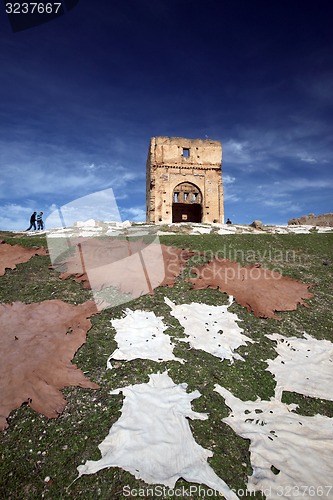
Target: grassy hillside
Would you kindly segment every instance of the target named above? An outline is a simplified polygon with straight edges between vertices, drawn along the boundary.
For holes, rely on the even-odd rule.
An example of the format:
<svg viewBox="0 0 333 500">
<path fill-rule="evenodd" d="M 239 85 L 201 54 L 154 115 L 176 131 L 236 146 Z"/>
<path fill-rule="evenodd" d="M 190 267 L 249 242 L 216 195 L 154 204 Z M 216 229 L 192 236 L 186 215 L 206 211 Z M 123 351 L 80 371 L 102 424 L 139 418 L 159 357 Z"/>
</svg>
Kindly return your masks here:
<svg viewBox="0 0 333 500">
<path fill-rule="evenodd" d="M 238 352 L 246 362 L 236 361 L 231 365 L 202 351 L 190 350 L 185 342 L 176 343 L 175 355 L 186 360 L 184 365 L 176 362 L 158 363 L 143 360 L 117 362 L 113 370 L 106 370 L 106 359 L 117 348 L 110 319 L 120 318 L 125 307 L 150 310 L 161 316 L 170 327 L 166 332 L 173 337 L 183 337 L 183 332 L 179 324 L 170 314 L 170 309 L 164 302 L 165 295 L 176 303 L 201 302 L 214 305 L 227 304 L 227 296 L 215 290 L 193 291 L 185 279 L 189 272 L 188 268 L 174 288 L 158 288 L 153 296 L 145 296 L 121 306 L 104 310 L 92 319 L 93 326 L 88 333 L 86 344 L 79 350 L 73 360 L 90 379 L 101 386 L 100 390 L 66 388 L 63 392 L 68 402 L 65 412 L 56 420 L 49 420 L 24 406 L 12 412 L 9 419 L 9 428 L 0 435 L 0 498 L 13 499 L 41 498 L 58 499 L 62 498 L 107 499 L 125 499 L 121 491 L 126 484 L 134 488 L 145 487 L 144 483 L 118 468 L 104 470 L 95 475 L 84 476 L 68 487 L 77 476 L 76 467 L 87 460 L 97 460 L 101 457 L 97 446 L 106 436 L 111 426 L 119 417 L 122 404 L 122 396 L 109 396 L 110 390 L 132 384 L 147 382 L 149 374 L 167 370 L 175 383 L 188 382 L 188 391 L 197 390 L 203 395 L 192 403 L 194 411 L 209 413 L 208 420 L 189 421 L 196 442 L 215 453 L 209 463 L 218 475 L 233 489 L 245 488 L 247 476 L 252 474 L 248 450 L 249 442 L 237 436 L 221 419 L 229 414 L 229 409 L 213 389 L 216 383 L 226 387 L 236 396 L 244 400 L 267 399 L 274 395 L 275 382 L 272 375 L 266 371 L 266 359 L 277 357 L 272 343 L 264 334 L 277 333 L 288 336 L 302 336 L 304 331 L 316 338 L 333 341 L 332 299 L 333 295 L 333 234 L 313 234 L 267 235 L 190 235 L 162 236 L 161 243 L 203 252 L 201 262 L 215 255 L 236 260 L 243 264 L 259 262 L 265 267 L 278 270 L 284 275 L 316 286 L 311 289 L 315 296 L 308 301 L 310 308 L 299 306 L 296 311 L 279 313 L 283 320 L 260 319 L 235 303 L 230 308 L 243 320 L 241 324 L 245 334 L 257 342 L 238 348 Z M 57 271 L 49 270 L 49 257 L 34 257 L 28 263 L 18 265 L 16 270 L 8 270 L 0 279 L 0 303 L 20 301 L 28 303 L 52 299 L 60 299 L 70 303 L 82 303 L 91 297 L 90 293 L 72 280 L 60 281 Z M 284 402 L 299 404 L 298 412 L 303 415 L 321 414 L 333 417 L 333 402 L 306 397 L 293 393 L 284 393 Z M 9 233 L 1 233 L 0 238 L 11 244 L 32 245 L 46 245 L 45 237 L 31 236 L 15 237 Z M 177 486 L 187 484 L 179 480 Z M 198 264 L 198 257 L 192 263 Z M 2 328 L 1 335 L 7 334 Z"/>
</svg>

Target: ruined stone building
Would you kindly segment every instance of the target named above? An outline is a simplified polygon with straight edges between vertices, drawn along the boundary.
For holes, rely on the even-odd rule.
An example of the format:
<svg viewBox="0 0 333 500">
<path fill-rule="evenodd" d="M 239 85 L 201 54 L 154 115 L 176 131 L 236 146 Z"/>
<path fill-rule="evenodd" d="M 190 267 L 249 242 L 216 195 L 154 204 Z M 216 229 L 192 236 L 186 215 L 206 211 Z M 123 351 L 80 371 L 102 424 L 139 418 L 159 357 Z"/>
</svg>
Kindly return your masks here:
<svg viewBox="0 0 333 500">
<path fill-rule="evenodd" d="M 166 137 L 153 137 L 150 141 L 147 163 L 146 221 L 151 223 L 194 222 L 210 223 L 215 222 L 224 223 L 224 205 L 221 164 L 222 160 L 222 147 L 219 141 Z"/>
<path fill-rule="evenodd" d="M 302 216 L 298 218 L 294 218 L 290 220 L 288 220 L 288 225 L 302 225 L 323 226 L 328 226 L 333 227 L 333 213 L 328 213 L 324 214 L 316 215 L 312 213 L 306 216 Z"/>
</svg>

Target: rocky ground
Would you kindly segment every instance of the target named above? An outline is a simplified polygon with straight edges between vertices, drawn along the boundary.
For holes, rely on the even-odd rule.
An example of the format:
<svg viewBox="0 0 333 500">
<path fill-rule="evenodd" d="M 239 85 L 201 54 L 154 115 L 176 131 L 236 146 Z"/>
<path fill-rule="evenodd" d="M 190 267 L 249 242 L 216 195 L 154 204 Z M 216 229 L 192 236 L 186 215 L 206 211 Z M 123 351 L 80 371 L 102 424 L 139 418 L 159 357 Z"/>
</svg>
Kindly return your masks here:
<svg viewBox="0 0 333 500">
<path fill-rule="evenodd" d="M 77 222 L 71 227 L 52 229 L 48 229 L 45 231 L 38 231 L 39 234 L 45 234 L 49 237 L 67 237 L 80 236 L 84 237 L 95 236 L 111 236 L 124 235 L 134 236 L 149 233 L 158 235 L 164 235 L 187 234 L 191 235 L 202 234 L 298 234 L 304 234 L 333 232 L 333 228 L 329 226 L 297 225 L 265 225 L 258 221 L 250 225 L 228 224 L 179 223 L 154 225 L 143 223 L 135 223 L 127 221 L 121 222 L 98 221 L 92 219 L 82 222 Z M 35 231 L 23 233 L 29 236 L 36 235 Z M 15 233 L 22 234 L 20 231 Z"/>
</svg>

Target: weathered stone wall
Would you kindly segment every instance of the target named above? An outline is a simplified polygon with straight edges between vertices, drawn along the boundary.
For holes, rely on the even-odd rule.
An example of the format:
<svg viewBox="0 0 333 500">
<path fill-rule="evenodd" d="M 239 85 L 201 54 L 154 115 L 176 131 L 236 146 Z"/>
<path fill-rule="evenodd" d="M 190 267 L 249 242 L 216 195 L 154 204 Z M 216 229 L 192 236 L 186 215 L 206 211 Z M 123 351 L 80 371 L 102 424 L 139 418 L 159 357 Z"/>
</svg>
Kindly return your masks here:
<svg viewBox="0 0 333 500">
<path fill-rule="evenodd" d="M 324 226 L 328 226 L 333 227 L 333 213 L 329 213 L 325 214 L 322 214 L 317 216 L 313 214 L 310 214 L 306 216 L 302 216 L 299 218 L 295 218 L 288 221 L 288 225 L 303 225 Z"/>
<path fill-rule="evenodd" d="M 221 166 L 222 158 L 222 147 L 219 141 L 164 137 L 153 137 L 150 141 L 147 162 L 147 191 L 146 195 L 147 203 L 147 222 L 154 223 L 172 223 L 172 219 L 175 188 L 182 183 L 191 183 L 195 192 L 197 187 L 200 193 L 197 197 L 201 204 L 201 221 L 209 223 L 214 222 L 223 222 L 224 217 L 223 191 Z M 198 204 L 194 197 L 193 202 Z"/>
</svg>

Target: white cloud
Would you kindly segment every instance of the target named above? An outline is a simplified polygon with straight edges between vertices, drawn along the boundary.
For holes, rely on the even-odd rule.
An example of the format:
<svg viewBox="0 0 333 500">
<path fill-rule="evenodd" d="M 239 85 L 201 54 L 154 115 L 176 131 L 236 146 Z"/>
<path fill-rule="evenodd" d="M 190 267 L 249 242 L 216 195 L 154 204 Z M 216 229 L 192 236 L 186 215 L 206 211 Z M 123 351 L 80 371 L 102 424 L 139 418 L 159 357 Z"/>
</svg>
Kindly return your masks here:
<svg viewBox="0 0 333 500">
<path fill-rule="evenodd" d="M 227 174 L 225 176 L 223 173 L 222 177 L 224 188 L 224 201 L 227 202 L 235 202 L 239 201 L 239 195 L 235 193 L 240 191 L 236 183 L 236 186 L 235 184 L 236 178 L 232 176 Z"/>
<path fill-rule="evenodd" d="M 120 209 L 120 212 L 123 220 L 127 219 L 134 222 L 145 222 L 146 220 L 146 211 L 141 207 L 132 207 L 130 208 L 124 208 Z"/>
<path fill-rule="evenodd" d="M 272 208 L 276 209 L 279 213 L 298 212 L 303 208 L 300 204 L 295 203 L 291 200 L 282 201 L 277 199 L 271 199 L 269 200 L 264 200 L 262 205 Z"/>
<path fill-rule="evenodd" d="M 241 163 L 241 164 L 250 162 L 251 158 L 251 154 L 249 150 L 248 142 L 246 141 L 240 142 L 230 138 L 227 142 L 223 143 L 223 162 L 228 162 L 228 164 L 233 163 Z"/>
<path fill-rule="evenodd" d="M 224 196 L 224 201 L 227 202 L 237 202 L 241 199 L 237 195 L 233 193 L 229 193 L 228 191 L 225 191 Z"/>
<path fill-rule="evenodd" d="M 29 221 L 32 213 L 37 210 L 34 206 L 30 205 L 25 206 L 12 203 L 8 203 L 0 206 L 0 230 L 19 231 L 24 231 L 30 225 Z"/>
<path fill-rule="evenodd" d="M 284 181 L 278 181 L 274 183 L 274 192 L 287 193 L 293 191 L 307 190 L 311 189 L 312 190 L 316 189 L 329 188 L 332 184 L 332 180 L 324 178 L 317 179 L 297 178 L 292 179 L 287 179 Z"/>
<path fill-rule="evenodd" d="M 299 154 L 297 155 L 300 160 L 307 163 L 318 163 L 316 159 L 312 157 L 305 154 Z"/>
<path fill-rule="evenodd" d="M 51 229 L 65 226 L 66 227 L 70 226 L 79 221 L 84 222 L 90 219 L 105 221 L 121 221 L 119 211 L 114 195 L 113 190 L 110 188 L 105 190 L 99 191 L 74 200 L 64 206 L 58 207 L 46 218 L 45 225 L 47 229 Z"/>
<path fill-rule="evenodd" d="M 91 172 L 96 170 L 98 167 L 93 163 L 89 164 L 83 165 L 83 169 L 87 171 L 87 172 Z"/>
<path fill-rule="evenodd" d="M 226 185 L 231 184 L 235 182 L 236 178 L 231 176 L 227 174 L 225 175 L 223 175 L 223 184 Z"/>
<path fill-rule="evenodd" d="M 308 77 L 305 81 L 299 79 L 297 83 L 303 92 L 307 93 L 307 97 L 314 98 L 316 102 L 316 106 L 323 107 L 330 106 L 332 102 L 333 96 L 332 82 L 333 74 L 331 70 L 325 72 L 321 71 L 319 79 L 314 72 L 312 79 Z"/>
<path fill-rule="evenodd" d="M 250 128 L 239 128 L 236 135 L 223 142 L 223 164 L 224 170 L 232 168 L 247 174 L 258 172 L 280 172 L 288 176 L 290 172 L 289 167 L 291 161 L 296 161 L 306 163 L 308 168 L 326 164 L 331 155 L 331 147 L 330 142 L 327 138 L 327 132 L 320 121 L 313 119 L 308 119 L 301 115 L 290 115 L 284 125 L 263 128 L 257 125 Z M 306 148 L 302 148 L 301 144 L 306 144 Z M 321 172 L 317 172 L 318 176 L 322 176 Z"/>
<path fill-rule="evenodd" d="M 266 207 L 268 211 L 271 209 L 280 214 L 285 214 L 298 212 L 302 210 L 303 205 L 302 200 L 290 196 L 290 193 L 284 191 L 282 186 L 280 186 L 278 182 L 271 185 L 262 185 L 254 187 L 246 198 L 244 198 L 245 203 L 254 206 Z"/>
<path fill-rule="evenodd" d="M 43 142 L 37 145 L 28 140 L 13 141 L 2 139 L 0 142 L 2 177 L 0 184 L 0 199 L 9 200 L 47 195 L 53 197 L 54 201 L 58 200 L 60 194 L 64 197 L 75 198 L 99 190 L 110 187 L 114 189 L 121 189 L 129 182 L 141 177 L 141 172 L 137 172 L 132 166 L 126 166 L 117 159 L 110 158 L 107 162 L 96 154 L 94 159 L 89 155 L 77 150 Z"/>
<path fill-rule="evenodd" d="M 41 206 L 35 201 L 31 201 L 24 205 L 12 203 L 6 203 L 0 206 L 0 230 L 9 230 L 18 231 L 25 230 L 29 225 L 29 220 L 33 211 L 44 211 L 44 216 L 45 228 L 48 229 L 65 226 L 69 226 L 78 221 L 84 221 L 91 219 L 106 221 L 119 221 L 121 220 L 116 200 L 113 193 L 113 190 L 111 188 L 104 190 L 95 192 L 73 200 L 63 206 L 59 206 L 54 203 L 46 207 Z M 135 213 L 139 217 L 139 210 Z M 140 219 L 131 219 L 135 221 Z"/>
</svg>

